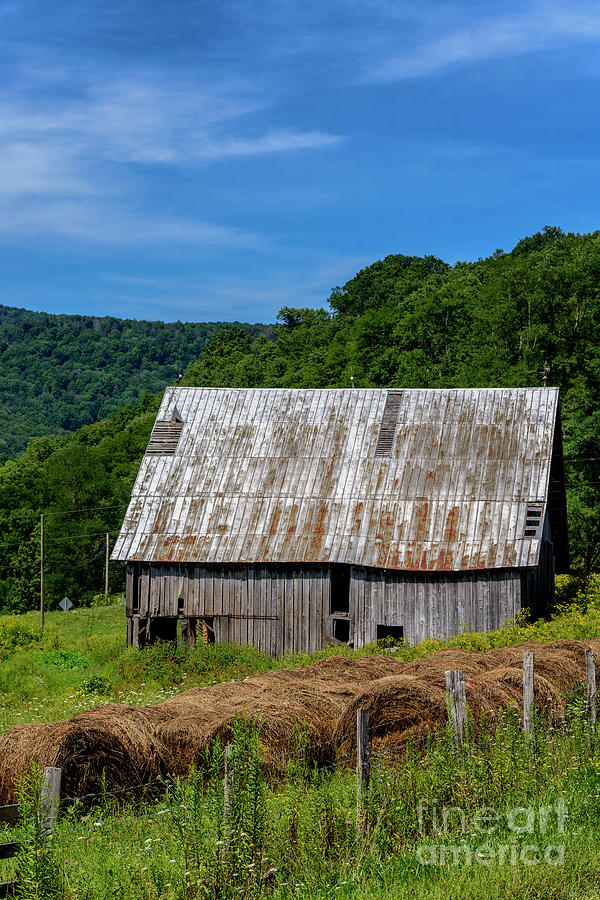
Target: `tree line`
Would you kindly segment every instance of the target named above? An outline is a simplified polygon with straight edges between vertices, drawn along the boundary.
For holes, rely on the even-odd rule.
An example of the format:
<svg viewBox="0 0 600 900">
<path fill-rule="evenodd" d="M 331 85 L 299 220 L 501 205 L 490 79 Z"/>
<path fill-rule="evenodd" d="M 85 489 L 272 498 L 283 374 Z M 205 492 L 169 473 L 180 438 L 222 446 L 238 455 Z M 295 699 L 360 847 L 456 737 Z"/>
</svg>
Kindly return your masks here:
<svg viewBox="0 0 600 900">
<path fill-rule="evenodd" d="M 237 387 L 419 387 L 440 388 L 556 385 L 561 389 L 572 558 L 574 567 L 585 572 L 600 566 L 600 348 L 596 337 L 600 323 L 600 232 L 579 235 L 549 227 L 520 241 L 509 253 L 498 249 L 486 259 L 450 265 L 434 257 L 391 255 L 368 266 L 342 286 L 333 288 L 325 308 L 281 308 L 273 328 L 256 330 L 236 324 L 214 329 L 207 337 L 200 355 L 185 368 L 182 385 Z M 102 582 L 102 532 L 117 532 L 159 402 L 156 396 L 146 395 L 135 404 L 101 422 L 60 437 L 36 438 L 19 457 L 0 466 L 0 610 L 26 608 L 35 602 L 35 567 L 39 513 L 45 510 L 48 521 L 48 595 L 57 602 L 65 593 L 76 600 L 98 590 Z M 113 585 L 122 584 L 122 569 L 114 566 Z"/>
</svg>

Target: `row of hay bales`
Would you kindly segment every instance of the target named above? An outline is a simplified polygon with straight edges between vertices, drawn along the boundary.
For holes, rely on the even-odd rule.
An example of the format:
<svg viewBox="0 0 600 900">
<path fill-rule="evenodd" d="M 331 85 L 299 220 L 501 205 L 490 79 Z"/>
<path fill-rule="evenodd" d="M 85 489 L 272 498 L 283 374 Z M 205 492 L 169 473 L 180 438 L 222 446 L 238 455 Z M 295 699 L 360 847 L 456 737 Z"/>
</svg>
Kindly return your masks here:
<svg viewBox="0 0 600 900">
<path fill-rule="evenodd" d="M 409 664 L 383 654 L 362 658 L 331 657 L 304 668 L 277 671 L 244 680 L 188 691 L 154 707 L 135 708 L 124 704 L 109 704 L 57 723 L 29 724 L 13 727 L 0 740 L 0 804 L 14 801 L 17 777 L 27 772 L 32 761 L 42 766 L 60 766 L 63 770 L 62 796 L 77 797 L 100 790 L 103 771 L 108 790 L 144 785 L 168 774 L 183 775 L 215 738 L 228 743 L 235 719 L 243 716 L 258 723 L 267 763 L 278 769 L 297 749 L 298 725 L 305 731 L 309 758 L 316 762 L 348 758 L 353 754 L 356 708 L 369 709 L 372 749 L 399 753 L 410 738 L 418 742 L 446 723 L 445 670 L 462 668 L 466 674 L 467 701 L 476 718 L 482 713 L 491 718 L 510 703 L 522 701 L 522 652 L 532 650 L 535 655 L 534 690 L 539 707 L 560 716 L 568 692 L 580 685 L 585 675 L 585 648 L 592 647 L 600 661 L 600 639 L 586 642 L 568 641 L 522 644 L 483 653 L 448 648 Z"/>
</svg>

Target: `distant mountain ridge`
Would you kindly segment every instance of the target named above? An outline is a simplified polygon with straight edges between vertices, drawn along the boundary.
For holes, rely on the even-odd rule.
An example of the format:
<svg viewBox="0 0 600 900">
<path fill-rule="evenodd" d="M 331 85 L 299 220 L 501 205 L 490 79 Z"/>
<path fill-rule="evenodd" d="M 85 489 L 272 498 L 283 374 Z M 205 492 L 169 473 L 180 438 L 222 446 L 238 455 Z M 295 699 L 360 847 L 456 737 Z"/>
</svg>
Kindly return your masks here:
<svg viewBox="0 0 600 900">
<path fill-rule="evenodd" d="M 0 462 L 17 455 L 31 437 L 65 433 L 99 420 L 135 401 L 145 393 L 156 393 L 186 370 L 189 363 L 200 356 L 207 339 L 220 328 L 231 323 L 176 323 L 78 315 L 59 315 L 0 305 Z M 267 331 L 269 326 L 241 324 L 241 328 L 253 336 Z"/>
</svg>

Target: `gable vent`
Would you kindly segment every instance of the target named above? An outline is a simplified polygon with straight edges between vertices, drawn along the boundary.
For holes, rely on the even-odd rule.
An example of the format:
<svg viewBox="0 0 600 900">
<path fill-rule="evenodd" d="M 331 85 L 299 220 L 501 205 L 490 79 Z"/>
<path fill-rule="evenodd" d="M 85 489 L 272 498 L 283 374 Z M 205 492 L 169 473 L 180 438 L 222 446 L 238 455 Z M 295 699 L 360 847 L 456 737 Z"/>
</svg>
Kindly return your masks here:
<svg viewBox="0 0 600 900">
<path fill-rule="evenodd" d="M 541 505 L 533 505 L 529 504 L 527 508 L 526 519 L 524 534 L 525 537 L 538 537 L 540 532 L 542 522 L 543 506 Z"/>
<path fill-rule="evenodd" d="M 396 431 L 398 415 L 402 396 L 402 391 L 389 391 L 387 396 L 374 457 L 390 457 L 392 450 Z"/>
<path fill-rule="evenodd" d="M 173 420 L 157 420 L 151 434 L 146 452 L 148 454 L 174 455 L 184 423 L 174 418 Z"/>
</svg>

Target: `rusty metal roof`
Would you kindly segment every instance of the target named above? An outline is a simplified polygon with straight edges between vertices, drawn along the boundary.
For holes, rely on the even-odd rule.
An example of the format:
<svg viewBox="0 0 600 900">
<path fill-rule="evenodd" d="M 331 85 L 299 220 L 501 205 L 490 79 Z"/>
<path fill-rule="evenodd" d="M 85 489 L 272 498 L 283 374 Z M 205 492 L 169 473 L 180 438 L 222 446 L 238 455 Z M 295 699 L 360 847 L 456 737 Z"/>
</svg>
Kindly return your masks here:
<svg viewBox="0 0 600 900">
<path fill-rule="evenodd" d="M 540 537 L 525 536 L 528 504 L 541 504 L 545 511 L 558 399 L 557 388 L 420 390 L 348 389 L 329 390 L 168 388 L 156 421 L 172 421 L 175 413 L 185 422 L 173 454 L 145 454 L 112 558 L 123 560 L 232 563 L 343 563 L 400 570 L 450 571 L 537 565 Z"/>
</svg>

